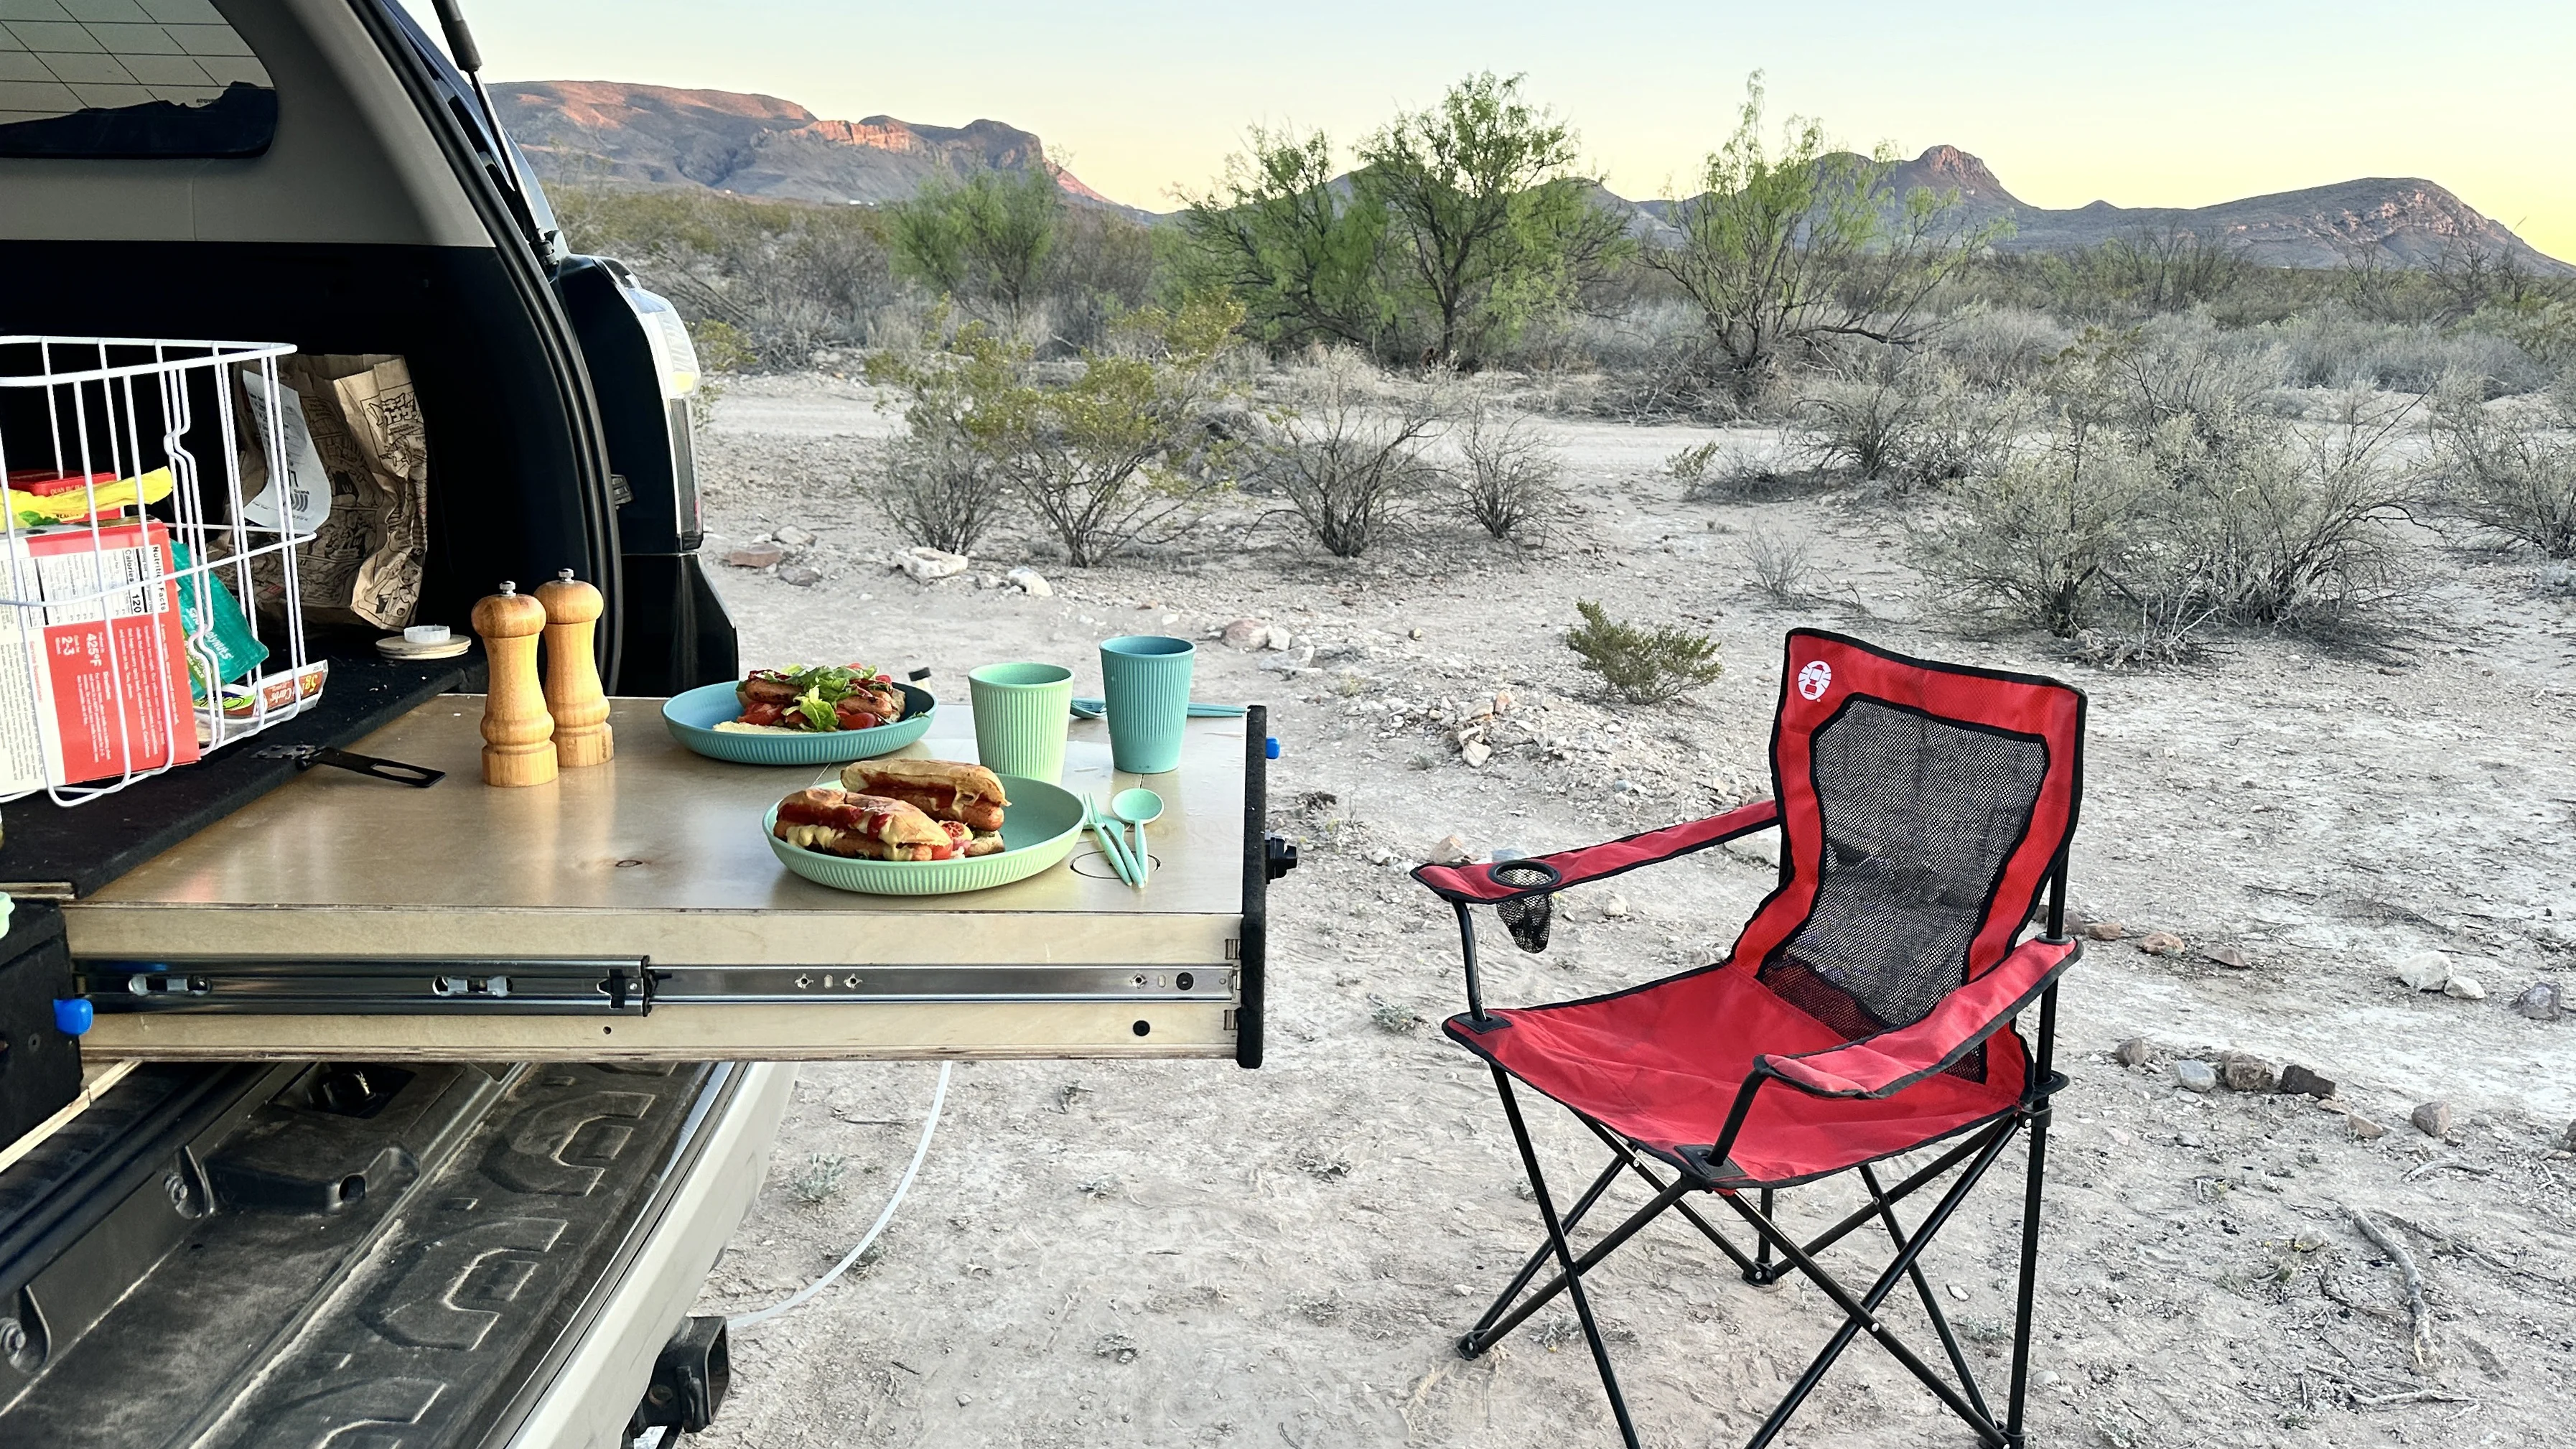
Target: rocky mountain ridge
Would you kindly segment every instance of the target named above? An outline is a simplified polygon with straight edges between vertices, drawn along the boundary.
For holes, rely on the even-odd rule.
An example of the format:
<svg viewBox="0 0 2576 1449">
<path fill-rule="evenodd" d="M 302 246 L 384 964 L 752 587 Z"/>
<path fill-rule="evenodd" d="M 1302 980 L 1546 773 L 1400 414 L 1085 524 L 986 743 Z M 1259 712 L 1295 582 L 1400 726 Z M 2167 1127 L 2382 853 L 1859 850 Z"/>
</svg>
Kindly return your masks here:
<svg viewBox="0 0 2576 1449">
<path fill-rule="evenodd" d="M 756 198 L 832 204 L 871 204 L 908 199 L 930 177 L 982 169 L 1045 168 L 1072 199 L 1152 220 L 1155 213 L 1109 201 L 1049 158 L 1038 135 L 986 118 L 956 128 L 909 123 L 884 114 L 851 121 L 820 118 L 793 102 L 765 95 L 596 81 L 534 81 L 494 85 L 492 92 L 507 127 L 548 181 L 700 187 Z M 2061 251 L 2145 233 L 2186 230 L 2241 246 L 2257 263 L 2323 269 L 2366 259 L 2385 265 L 2429 266 L 2460 244 L 2507 255 L 2543 275 L 2576 275 L 2576 268 L 2545 255 L 2435 182 L 2418 178 L 2367 178 L 2191 208 L 2117 206 L 2103 200 L 2067 210 L 2034 206 L 2013 195 L 1980 158 L 1953 145 L 1936 145 L 1894 168 L 1897 189 L 1956 190 L 1971 220 L 2010 219 L 2016 230 L 2000 247 L 2013 251 Z M 1627 208 L 1641 237 L 1669 237 L 1674 201 L 1631 202 L 1600 189 L 1601 204 Z"/>
</svg>

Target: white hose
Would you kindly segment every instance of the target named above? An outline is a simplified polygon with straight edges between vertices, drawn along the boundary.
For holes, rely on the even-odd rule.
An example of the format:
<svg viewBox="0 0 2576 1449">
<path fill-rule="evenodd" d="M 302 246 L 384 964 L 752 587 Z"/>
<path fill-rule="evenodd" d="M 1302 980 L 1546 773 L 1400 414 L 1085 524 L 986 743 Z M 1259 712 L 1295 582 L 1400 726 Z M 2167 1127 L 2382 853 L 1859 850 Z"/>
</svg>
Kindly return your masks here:
<svg viewBox="0 0 2576 1449">
<path fill-rule="evenodd" d="M 730 1317 L 728 1331 L 739 1332 L 783 1315 L 826 1289 L 860 1258 L 890 1223 L 923 1163 L 940 1117 L 953 1063 L 942 1062 L 935 1091 L 913 1158 L 878 1217 L 858 1243 L 830 1270 L 782 1302 L 755 1312 Z"/>
</svg>

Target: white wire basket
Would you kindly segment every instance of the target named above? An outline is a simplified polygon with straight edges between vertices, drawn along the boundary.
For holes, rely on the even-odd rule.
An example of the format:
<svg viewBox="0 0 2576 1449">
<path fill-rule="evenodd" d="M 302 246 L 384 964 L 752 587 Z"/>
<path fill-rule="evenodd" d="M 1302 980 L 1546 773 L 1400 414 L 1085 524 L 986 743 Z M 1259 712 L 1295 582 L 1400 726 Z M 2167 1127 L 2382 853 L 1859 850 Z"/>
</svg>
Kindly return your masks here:
<svg viewBox="0 0 2576 1449">
<path fill-rule="evenodd" d="M 96 799 L 294 717 L 317 703 L 327 663 L 308 658 L 295 550 L 314 536 L 306 489 L 330 485 L 297 469 L 288 455 L 303 426 L 282 408 L 277 359 L 296 350 L 280 344 L 0 335 L 0 471 L 8 478 L 0 528 L 0 801 L 44 792 L 65 806 Z M 242 480 L 246 449 L 266 460 L 267 488 L 246 500 Z"/>
</svg>

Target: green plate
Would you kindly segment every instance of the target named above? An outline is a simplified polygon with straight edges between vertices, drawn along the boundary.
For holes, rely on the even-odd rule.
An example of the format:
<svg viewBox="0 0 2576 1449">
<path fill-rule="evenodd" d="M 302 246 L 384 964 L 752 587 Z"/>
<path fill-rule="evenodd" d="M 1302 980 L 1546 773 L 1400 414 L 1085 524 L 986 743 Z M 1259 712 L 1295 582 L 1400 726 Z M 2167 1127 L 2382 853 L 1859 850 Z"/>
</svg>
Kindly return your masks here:
<svg viewBox="0 0 2576 1449">
<path fill-rule="evenodd" d="M 928 731 L 935 712 L 935 698 L 912 684 L 898 684 L 906 699 L 906 717 L 893 724 L 858 730 L 777 733 L 717 730 L 714 726 L 737 718 L 741 711 L 734 683 L 719 682 L 690 690 L 666 700 L 662 713 L 672 738 L 700 755 L 730 762 L 763 765 L 816 765 L 853 762 L 886 754 L 917 741 Z"/>
<path fill-rule="evenodd" d="M 1027 878 L 1062 862 L 1081 838 L 1086 813 L 1080 798 L 1056 785 L 1026 777 L 1002 774 L 1003 788 L 1011 800 L 1001 833 L 1006 847 L 1002 852 L 979 857 L 941 861 L 886 861 L 843 857 L 792 846 L 774 834 L 778 806 L 772 805 L 764 817 L 761 829 L 779 860 L 797 875 L 837 889 L 879 895 L 933 895 L 986 889 Z"/>
</svg>

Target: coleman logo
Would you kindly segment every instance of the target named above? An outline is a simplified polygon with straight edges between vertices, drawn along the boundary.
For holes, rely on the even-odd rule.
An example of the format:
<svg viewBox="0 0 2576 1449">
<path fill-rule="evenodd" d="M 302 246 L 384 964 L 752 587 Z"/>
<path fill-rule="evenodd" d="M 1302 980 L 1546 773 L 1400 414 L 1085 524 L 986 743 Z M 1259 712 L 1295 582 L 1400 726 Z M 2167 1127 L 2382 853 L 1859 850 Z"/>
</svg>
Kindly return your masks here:
<svg viewBox="0 0 2576 1449">
<path fill-rule="evenodd" d="M 1797 677 L 1798 690 L 1805 699 L 1812 701 L 1820 699 L 1830 687 L 1832 680 L 1832 672 L 1829 664 L 1821 660 L 1808 662 L 1800 671 Z"/>
</svg>

